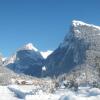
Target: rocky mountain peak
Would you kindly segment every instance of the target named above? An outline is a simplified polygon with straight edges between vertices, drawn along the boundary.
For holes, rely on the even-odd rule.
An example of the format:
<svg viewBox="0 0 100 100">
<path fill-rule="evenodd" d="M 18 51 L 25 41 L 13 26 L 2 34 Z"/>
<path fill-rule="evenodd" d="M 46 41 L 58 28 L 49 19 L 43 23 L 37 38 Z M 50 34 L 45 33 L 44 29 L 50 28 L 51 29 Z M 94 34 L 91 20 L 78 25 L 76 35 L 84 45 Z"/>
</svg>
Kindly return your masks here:
<svg viewBox="0 0 100 100">
<path fill-rule="evenodd" d="M 96 57 L 100 57 L 100 27 L 98 26 L 96 26 L 92 24 L 88 24 L 81 21 L 73 20 L 69 31 L 66 35 L 63 41 L 57 49 L 48 57 L 46 61 L 46 65 L 44 66 L 47 66 L 47 74 L 51 76 L 56 75 L 60 75 L 60 74 L 69 72 L 75 68 L 75 67 L 83 64 L 87 64 L 88 66 L 92 66 L 93 68 L 93 64 L 95 67 L 95 59 Z M 85 65 L 84 67 L 86 67 Z"/>
</svg>

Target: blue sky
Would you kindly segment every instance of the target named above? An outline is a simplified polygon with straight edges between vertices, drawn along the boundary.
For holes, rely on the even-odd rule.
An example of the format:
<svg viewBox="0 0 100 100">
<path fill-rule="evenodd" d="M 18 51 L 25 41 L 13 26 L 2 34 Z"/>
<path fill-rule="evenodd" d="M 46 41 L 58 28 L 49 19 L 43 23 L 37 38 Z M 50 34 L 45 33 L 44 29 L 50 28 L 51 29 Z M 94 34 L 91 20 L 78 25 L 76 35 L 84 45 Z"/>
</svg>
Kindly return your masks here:
<svg viewBox="0 0 100 100">
<path fill-rule="evenodd" d="M 74 19 L 79 20 L 98 25 L 100 25 L 100 0 L 0 0 L 0 51 L 4 56 L 8 56 L 15 52 L 17 48 L 18 48 L 30 42 L 32 42 L 39 50 L 44 51 L 50 49 L 48 50 L 52 50 L 56 49 L 59 44 L 67 33 L 72 20 Z"/>
</svg>

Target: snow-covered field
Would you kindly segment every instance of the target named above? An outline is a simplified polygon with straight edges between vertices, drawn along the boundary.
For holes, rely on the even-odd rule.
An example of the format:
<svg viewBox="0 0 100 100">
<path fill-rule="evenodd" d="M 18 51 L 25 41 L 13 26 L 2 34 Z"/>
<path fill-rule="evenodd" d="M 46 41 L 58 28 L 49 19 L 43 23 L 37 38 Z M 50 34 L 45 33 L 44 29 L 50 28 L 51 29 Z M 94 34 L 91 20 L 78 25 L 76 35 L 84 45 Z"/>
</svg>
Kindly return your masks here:
<svg viewBox="0 0 100 100">
<path fill-rule="evenodd" d="M 61 88 L 59 89 L 54 93 L 45 93 L 41 90 L 38 90 L 38 87 L 36 87 L 32 85 L 10 85 L 8 86 L 0 86 L 0 100 L 100 100 L 100 89 L 96 88 L 84 87 L 79 87 L 79 88 L 78 92 L 76 92 L 66 89 Z"/>
</svg>

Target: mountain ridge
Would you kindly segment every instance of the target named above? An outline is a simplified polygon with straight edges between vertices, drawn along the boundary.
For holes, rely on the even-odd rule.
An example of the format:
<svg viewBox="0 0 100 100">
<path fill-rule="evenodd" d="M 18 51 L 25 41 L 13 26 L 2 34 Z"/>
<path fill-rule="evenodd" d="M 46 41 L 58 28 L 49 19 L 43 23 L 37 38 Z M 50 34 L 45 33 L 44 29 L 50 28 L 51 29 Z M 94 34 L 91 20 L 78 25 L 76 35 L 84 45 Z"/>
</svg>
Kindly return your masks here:
<svg viewBox="0 0 100 100">
<path fill-rule="evenodd" d="M 28 72 L 27 66 L 28 68 L 27 64 L 31 66 L 31 74 L 34 76 L 38 76 L 36 74 L 37 72 L 39 77 L 41 77 L 42 71 L 42 67 L 45 66 L 45 75 L 43 76 L 58 76 L 65 73 L 68 73 L 78 66 L 84 65 L 87 64 L 87 65 L 92 67 L 96 66 L 95 62 L 95 58 L 98 57 L 99 57 L 100 53 L 100 26 L 97 26 L 92 24 L 88 24 L 84 22 L 76 20 L 73 20 L 71 24 L 69 32 L 67 34 L 64 39 L 60 44 L 57 49 L 56 49 L 47 57 L 47 54 L 46 56 L 47 58 L 44 58 L 40 51 L 30 43 L 25 45 L 16 52 L 16 55 L 15 60 L 12 60 L 13 66 L 13 68 L 17 68 L 19 69 L 18 71 L 23 73 L 23 70 L 27 70 Z M 12 68 L 12 64 L 7 64 L 11 67 L 9 68 Z M 34 66 L 36 70 L 32 70 L 34 69 L 32 66 Z M 40 66 L 40 67 L 36 67 L 36 66 Z M 30 74 L 30 72 L 27 73 Z M 37 69 L 39 68 L 39 70 Z"/>
</svg>

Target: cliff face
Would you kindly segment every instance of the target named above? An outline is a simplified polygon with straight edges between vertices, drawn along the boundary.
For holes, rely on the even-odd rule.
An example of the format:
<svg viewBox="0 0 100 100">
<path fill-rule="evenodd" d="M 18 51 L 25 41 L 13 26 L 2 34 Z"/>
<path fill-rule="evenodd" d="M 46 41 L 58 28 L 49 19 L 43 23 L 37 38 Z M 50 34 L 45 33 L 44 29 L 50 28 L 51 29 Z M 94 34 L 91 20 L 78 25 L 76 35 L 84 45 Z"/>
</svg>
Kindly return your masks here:
<svg viewBox="0 0 100 100">
<path fill-rule="evenodd" d="M 83 22 L 79 21 L 74 21 L 76 20 L 72 21 L 72 23 L 69 33 L 65 36 L 64 40 L 54 52 L 46 59 L 46 63 L 45 65 L 47 69 L 46 74 L 50 76 L 52 76 L 56 75 L 56 76 L 64 73 L 69 72 L 77 66 L 84 64 L 88 64 L 90 66 L 95 66 L 95 59 L 98 57 L 100 57 L 100 27 L 98 26 L 93 25 L 91 24 L 87 24 Z"/>
</svg>

